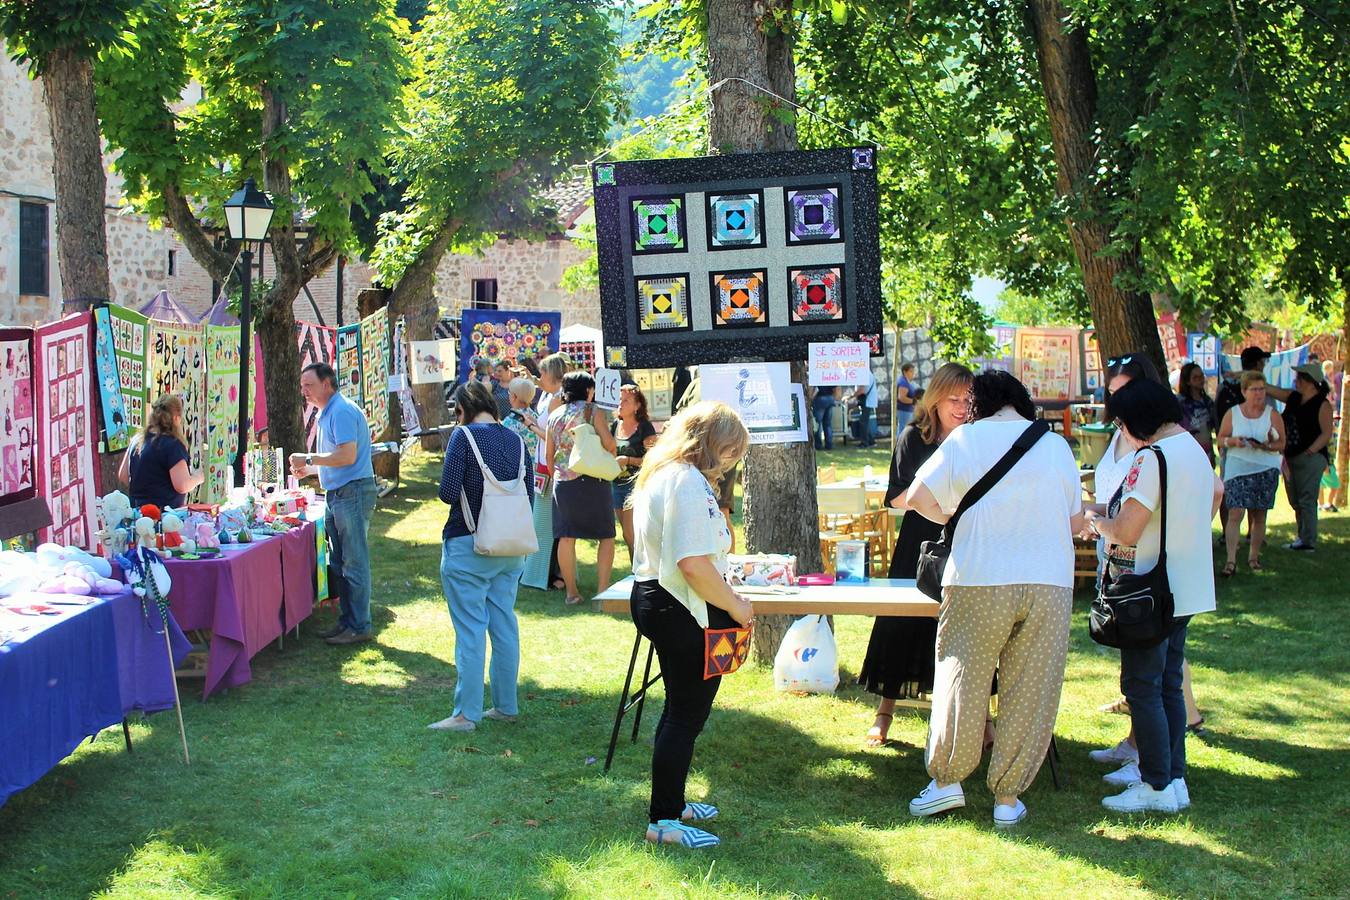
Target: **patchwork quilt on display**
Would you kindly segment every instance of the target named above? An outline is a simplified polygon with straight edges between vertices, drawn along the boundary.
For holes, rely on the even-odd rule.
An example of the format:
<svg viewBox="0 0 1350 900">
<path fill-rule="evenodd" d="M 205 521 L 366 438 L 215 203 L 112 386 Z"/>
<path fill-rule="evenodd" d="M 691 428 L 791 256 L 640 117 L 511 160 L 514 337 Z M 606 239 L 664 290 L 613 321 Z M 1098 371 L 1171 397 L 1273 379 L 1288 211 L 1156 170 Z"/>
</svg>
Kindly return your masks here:
<svg viewBox="0 0 1350 900">
<path fill-rule="evenodd" d="M 461 317 L 459 370 L 462 378 L 467 378 L 477 360 L 485 359 L 494 364 L 503 361 L 514 363 L 525 356 L 539 360 L 558 350 L 558 336 L 561 329 L 561 312 L 547 312 L 477 309 L 465 309 Z"/>
<path fill-rule="evenodd" d="M 0 505 L 27 500 L 35 495 L 34 455 L 38 437 L 35 428 L 32 351 L 32 331 L 27 328 L 2 328 L 0 332 L 0 407 L 4 417 L 0 424 Z"/>
<path fill-rule="evenodd" d="M 593 169 L 603 331 L 607 366 L 637 368 L 723 362 L 738 355 L 771 360 L 805 359 L 810 342 L 870 338 L 881 334 L 880 259 L 877 234 L 877 187 L 874 148 L 856 148 L 594 164 Z"/>
<path fill-rule="evenodd" d="M 90 392 L 94 362 L 90 341 L 92 316 L 86 312 L 38 327 L 34 332 L 33 378 L 37 427 L 42 429 L 36 463 L 37 493 L 47 501 L 53 524 L 39 531 L 39 541 L 90 549 L 94 539 L 94 503 L 99 493 L 93 466 L 97 437 Z"/>
</svg>

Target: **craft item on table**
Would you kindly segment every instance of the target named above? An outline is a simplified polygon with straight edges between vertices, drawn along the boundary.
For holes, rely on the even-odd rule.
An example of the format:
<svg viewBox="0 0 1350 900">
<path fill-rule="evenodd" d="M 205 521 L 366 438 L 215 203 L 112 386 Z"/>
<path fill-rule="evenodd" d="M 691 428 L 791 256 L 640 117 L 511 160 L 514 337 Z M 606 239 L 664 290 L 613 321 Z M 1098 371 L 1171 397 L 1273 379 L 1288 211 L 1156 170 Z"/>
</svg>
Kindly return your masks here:
<svg viewBox="0 0 1350 900">
<path fill-rule="evenodd" d="M 241 364 L 241 333 L 238 325 L 207 325 L 206 330 L 206 449 L 203 470 L 205 480 L 198 494 L 205 502 L 220 502 L 226 498 L 233 483 L 232 463 L 239 447 L 238 437 Z"/>
<path fill-rule="evenodd" d="M 236 506 L 231 506 L 221 509 L 217 517 L 217 524 L 220 529 L 233 534 L 238 532 L 245 528 L 250 520 L 248 512 L 244 507 Z"/>
<path fill-rule="evenodd" d="M 114 347 L 110 311 L 106 306 L 94 310 L 94 342 L 97 382 L 99 390 L 105 440 L 105 445 L 108 451 L 124 450 L 128 446 L 129 430 Z"/>
<path fill-rule="evenodd" d="M 226 529 L 222 528 L 217 535 L 218 543 L 221 545 L 226 545 L 234 543 L 233 535 Z"/>
<path fill-rule="evenodd" d="M 184 540 L 182 534 L 184 523 L 176 514 L 167 511 L 161 516 L 160 527 L 162 535 L 162 545 L 164 549 L 171 550 L 183 546 Z"/>
<path fill-rule="evenodd" d="M 0 505 L 31 499 L 35 494 L 34 453 L 37 442 L 35 426 L 32 369 L 32 331 L 26 328 L 0 328 L 0 407 L 4 417 L 0 424 Z"/>
<path fill-rule="evenodd" d="M 296 325 L 300 354 L 301 369 L 317 363 L 323 363 L 335 368 L 336 352 L 336 329 L 307 322 L 299 321 Z M 312 404 L 306 404 L 304 415 L 306 434 L 306 449 L 310 452 L 317 452 L 317 423 L 319 408 Z"/>
<path fill-rule="evenodd" d="M 728 555 L 726 580 L 733 586 L 791 586 L 797 583 L 796 569 L 797 561 L 796 555 L 771 554 Z"/>
<path fill-rule="evenodd" d="M 125 551 L 131 545 L 131 536 L 132 508 L 128 497 L 122 491 L 114 491 L 96 501 L 96 510 L 99 529 L 96 536 L 103 549 L 104 558 L 109 559 Z"/>
<path fill-rule="evenodd" d="M 252 543 L 254 539 L 252 532 L 248 527 L 240 529 L 236 537 L 237 543 L 242 544 Z"/>
<path fill-rule="evenodd" d="M 882 333 L 880 262 L 877 225 L 878 195 L 874 148 L 840 148 L 816 151 L 738 154 L 708 157 L 595 164 L 593 178 L 604 345 L 634 368 L 723 362 L 743 354 L 744 329 L 755 330 L 754 357 L 772 361 L 805 359 L 809 343 Z"/>
<path fill-rule="evenodd" d="M 150 402 L 165 394 L 178 394 L 183 400 L 183 426 L 188 442 L 191 468 L 201 472 L 204 463 L 203 451 L 207 438 L 206 379 L 207 367 L 206 335 L 203 326 L 173 324 L 153 319 L 149 324 L 148 379 L 147 397 Z"/>
<path fill-rule="evenodd" d="M 147 516 L 143 516 L 135 521 L 134 531 L 136 540 L 136 549 L 157 550 L 156 521 Z"/>
<path fill-rule="evenodd" d="M 387 308 L 380 308 L 361 321 L 361 363 L 363 383 L 363 395 L 362 406 L 373 438 L 384 432 L 389 422 L 388 402 L 389 350 L 389 325 Z"/>
<path fill-rule="evenodd" d="M 43 544 L 34 552 L 0 550 L 0 598 L 33 593 L 70 593 L 80 595 L 117 593 L 122 586 L 111 578 L 111 567 L 107 560 L 92 556 L 76 548 L 61 547 L 53 544 Z"/>
<path fill-rule="evenodd" d="M 90 547 L 95 537 L 94 504 L 97 494 L 96 472 L 93 467 L 97 437 L 89 388 L 92 384 L 93 353 L 90 344 L 90 313 L 81 313 L 37 328 L 34 333 L 34 355 L 35 417 L 38 446 L 36 456 L 37 493 L 48 503 L 53 525 L 39 530 L 39 539 L 76 547 Z"/>
<path fill-rule="evenodd" d="M 477 361 L 484 360 L 494 365 L 502 361 L 516 366 L 525 356 L 539 360 L 556 350 L 561 329 L 561 313 L 484 309 L 465 309 L 461 316 L 459 372 L 466 380 Z"/>
<path fill-rule="evenodd" d="M 344 396 L 359 406 L 364 406 L 363 391 L 364 381 L 361 368 L 362 364 L 362 352 L 361 348 L 362 328 L 360 323 L 338 327 L 336 334 L 336 371 L 339 389 Z"/>
<path fill-rule="evenodd" d="M 146 400 L 147 338 L 147 318 L 139 312 L 114 305 L 108 308 L 112 343 L 123 407 L 126 415 L 128 432 L 134 433 L 143 427 Z"/>
<path fill-rule="evenodd" d="M 862 583 L 868 581 L 867 556 L 868 542 L 860 540 L 844 540 L 836 543 L 836 553 L 835 580 L 839 583 Z"/>
<path fill-rule="evenodd" d="M 207 549 L 219 549 L 220 542 L 216 533 L 212 525 L 204 522 L 197 526 L 195 533 L 196 544 L 199 551 Z"/>
</svg>

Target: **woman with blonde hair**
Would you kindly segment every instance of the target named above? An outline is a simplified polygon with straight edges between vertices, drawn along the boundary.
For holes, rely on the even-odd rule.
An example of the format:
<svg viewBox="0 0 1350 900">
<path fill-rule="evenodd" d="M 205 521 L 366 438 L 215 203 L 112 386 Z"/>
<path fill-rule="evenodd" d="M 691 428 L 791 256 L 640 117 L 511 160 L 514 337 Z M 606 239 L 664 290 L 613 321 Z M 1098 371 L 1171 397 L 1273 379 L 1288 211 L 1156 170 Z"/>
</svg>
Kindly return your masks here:
<svg viewBox="0 0 1350 900">
<path fill-rule="evenodd" d="M 637 630 L 651 642 L 660 661 L 667 699 L 655 732 L 647 841 L 701 848 L 718 845 L 718 837 L 685 822 L 711 820 L 719 811 L 710 804 L 685 802 L 685 790 L 694 744 L 706 721 L 720 684 L 720 677 L 704 678 L 705 629 L 749 626 L 754 618 L 750 602 L 725 583 L 726 559 L 732 537 L 712 486 L 747 453 L 749 434 L 736 412 L 722 402 L 702 401 L 687 408 L 670 421 L 639 470 L 630 500 L 634 518 L 634 583 L 630 610 Z"/>
<path fill-rule="evenodd" d="M 894 579 L 915 579 L 919 549 L 922 542 L 941 538 L 942 528 L 908 507 L 905 495 L 917 472 L 951 431 L 968 420 L 973 373 L 962 364 L 946 363 L 935 372 L 916 407 L 910 424 L 904 429 L 896 443 L 890 469 L 890 478 L 885 500 L 887 507 L 905 511 L 887 575 Z M 864 740 L 867 746 L 879 747 L 885 744 L 897 700 L 932 692 L 937 621 L 931 618 L 877 617 L 859 677 L 859 683 L 880 697 L 875 719 Z"/>
<path fill-rule="evenodd" d="M 183 400 L 177 394 L 165 394 L 156 400 L 148 413 L 142 433 L 133 438 L 119 468 L 119 480 L 129 485 L 129 493 L 133 507 L 152 504 L 161 508 L 182 508 L 186 502 L 186 495 L 204 482 L 204 474 L 191 472 L 190 450 L 183 426 Z"/>
<path fill-rule="evenodd" d="M 1218 435 L 1218 443 L 1226 452 L 1222 471 L 1227 514 L 1223 524 L 1227 557 L 1220 576 L 1229 577 L 1236 572 L 1240 525 L 1245 512 L 1248 518 L 1249 545 L 1248 566 L 1253 571 L 1262 570 L 1260 555 L 1265 536 L 1267 512 L 1274 507 L 1286 437 L 1283 419 L 1267 404 L 1267 382 L 1261 371 L 1244 371 L 1238 381 L 1243 400 L 1225 413 Z"/>
</svg>

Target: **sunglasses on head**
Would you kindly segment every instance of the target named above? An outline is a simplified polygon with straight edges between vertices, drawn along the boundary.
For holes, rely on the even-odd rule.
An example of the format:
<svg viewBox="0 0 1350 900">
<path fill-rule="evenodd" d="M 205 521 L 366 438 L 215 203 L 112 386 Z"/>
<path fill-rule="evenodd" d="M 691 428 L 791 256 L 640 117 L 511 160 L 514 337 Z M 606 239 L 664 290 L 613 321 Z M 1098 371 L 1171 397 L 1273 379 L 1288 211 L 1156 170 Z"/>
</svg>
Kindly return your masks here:
<svg viewBox="0 0 1350 900">
<path fill-rule="evenodd" d="M 1111 358 L 1107 360 L 1107 368 L 1113 368 L 1126 365 L 1133 361 L 1134 354 L 1124 356 Z"/>
</svg>

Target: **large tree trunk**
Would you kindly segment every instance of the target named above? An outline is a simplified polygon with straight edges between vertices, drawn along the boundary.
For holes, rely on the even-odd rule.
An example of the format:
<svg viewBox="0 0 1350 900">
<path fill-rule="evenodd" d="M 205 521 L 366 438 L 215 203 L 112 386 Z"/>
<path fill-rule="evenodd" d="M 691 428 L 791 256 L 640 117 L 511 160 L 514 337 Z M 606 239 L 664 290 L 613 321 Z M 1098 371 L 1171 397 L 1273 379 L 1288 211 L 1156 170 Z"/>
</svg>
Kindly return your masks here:
<svg viewBox="0 0 1350 900">
<path fill-rule="evenodd" d="M 1136 287 L 1141 281 L 1140 245 L 1137 239 L 1128 240 L 1124 253 L 1115 248 L 1109 256 L 1102 253 L 1114 242 L 1117 223 L 1106 207 L 1104 184 L 1098 180 L 1099 146 L 1094 138 L 1097 122 L 1095 73 L 1085 30 L 1066 23 L 1070 14 L 1061 0 L 1028 0 L 1027 15 L 1034 35 L 1055 156 L 1057 194 L 1069 201 L 1068 225 L 1070 238 L 1081 269 L 1101 352 L 1107 357 L 1142 351 L 1152 358 L 1161 374 L 1167 371 L 1150 296 Z"/>
<path fill-rule="evenodd" d="M 814 445 L 810 442 L 751 446 L 744 465 L 744 517 L 747 551 L 796 554 L 800 572 L 820 571 Z M 790 100 L 796 96 L 791 34 L 780 29 L 773 23 L 791 24 L 791 0 L 771 0 L 751 3 L 740 0 L 708 0 L 708 81 L 712 86 L 728 78 L 738 78 L 767 88 Z M 710 144 L 720 152 L 747 152 L 796 149 L 796 125 L 773 114 L 778 101 L 740 81 L 729 81 L 712 93 L 709 116 Z M 756 661 L 770 665 L 792 618 L 784 616 L 757 616 L 752 655 Z M 793 379 L 805 384 L 806 366 L 799 362 L 793 364 Z"/>
<path fill-rule="evenodd" d="M 269 444 L 273 448 L 282 448 L 286 453 L 303 452 L 305 448 L 305 431 L 303 421 L 304 404 L 299 391 L 300 359 L 293 309 L 294 296 L 287 300 L 277 297 L 262 305 L 254 323 L 261 346 L 264 363 L 264 386 L 267 402 Z"/>
<path fill-rule="evenodd" d="M 401 316 L 405 323 L 405 341 L 422 341 L 435 339 L 434 329 L 439 317 L 439 310 L 434 296 L 435 274 L 440 261 L 449 247 L 451 237 L 457 229 L 456 223 L 447 223 L 419 254 L 403 274 L 389 298 L 389 314 L 392 322 Z M 443 385 L 439 383 L 410 385 L 422 428 L 427 431 L 443 424 L 448 419 Z M 424 449 L 441 449 L 439 439 L 425 438 L 422 443 Z"/>
<path fill-rule="evenodd" d="M 56 226 L 62 297 L 72 299 L 111 299 L 105 220 L 106 177 L 103 166 L 101 138 L 95 103 L 92 60 L 72 47 L 51 51 L 42 76 L 45 101 L 49 116 L 53 150 L 53 169 L 57 211 Z"/>
</svg>

